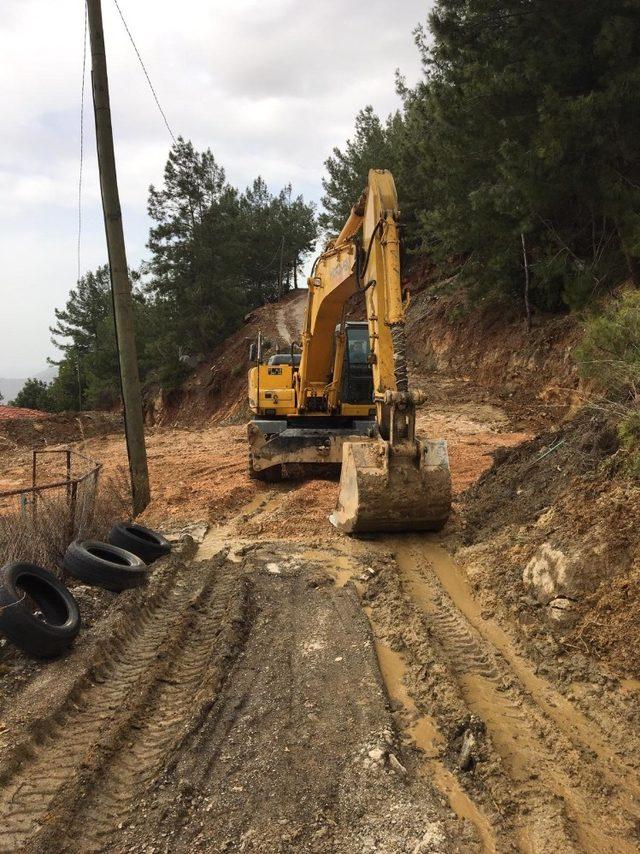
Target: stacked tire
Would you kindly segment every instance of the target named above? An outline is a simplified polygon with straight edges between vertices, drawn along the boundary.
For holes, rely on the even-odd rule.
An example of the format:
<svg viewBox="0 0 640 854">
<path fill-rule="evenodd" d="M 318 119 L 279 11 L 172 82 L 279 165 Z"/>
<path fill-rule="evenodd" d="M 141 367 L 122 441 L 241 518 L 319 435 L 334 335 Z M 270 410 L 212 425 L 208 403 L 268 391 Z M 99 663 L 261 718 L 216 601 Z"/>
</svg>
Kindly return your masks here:
<svg viewBox="0 0 640 854">
<path fill-rule="evenodd" d="M 16 562 L 4 566 L 0 571 L 0 631 L 14 644 L 32 656 L 47 658 L 59 655 L 71 645 L 80 631 L 81 621 L 78 606 L 73 596 L 63 583 L 50 571 L 32 564 Z"/>
<path fill-rule="evenodd" d="M 29 655 L 45 658 L 60 655 L 72 644 L 80 631 L 81 619 L 77 602 L 64 583 L 48 570 L 30 563 L 15 562 L 0 568 L 0 633 Z M 105 543 L 94 540 L 74 541 L 68 547 L 62 565 L 70 575 L 86 584 L 117 592 L 143 585 L 147 579 L 149 564 L 170 552 L 171 544 L 158 533 L 135 523 L 122 522 L 113 526 Z"/>
<path fill-rule="evenodd" d="M 75 541 L 68 547 L 63 563 L 64 568 L 75 578 L 87 584 L 118 592 L 143 585 L 147 578 L 149 564 L 170 552 L 171 546 L 167 540 L 156 532 L 132 522 L 122 522 L 113 526 L 105 543 L 93 540 Z"/>
<path fill-rule="evenodd" d="M 147 577 L 147 564 L 135 554 L 107 543 L 91 540 L 72 542 L 68 548 L 63 561 L 63 567 L 70 575 L 88 585 L 118 592 L 143 585 Z"/>
<path fill-rule="evenodd" d="M 160 558 L 169 554 L 171 550 L 171 545 L 168 540 L 155 531 L 133 522 L 114 524 L 108 536 L 108 543 L 131 552 L 149 564 Z"/>
</svg>

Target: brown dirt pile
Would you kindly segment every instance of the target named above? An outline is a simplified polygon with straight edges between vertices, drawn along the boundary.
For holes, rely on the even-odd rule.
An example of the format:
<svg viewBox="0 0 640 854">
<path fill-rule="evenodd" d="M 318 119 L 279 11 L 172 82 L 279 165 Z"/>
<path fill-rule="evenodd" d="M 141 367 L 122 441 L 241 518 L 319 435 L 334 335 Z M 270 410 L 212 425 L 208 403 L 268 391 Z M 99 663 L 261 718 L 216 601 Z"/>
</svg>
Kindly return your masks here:
<svg viewBox="0 0 640 854">
<path fill-rule="evenodd" d="M 461 538 L 465 546 L 460 553 L 477 585 L 503 610 L 515 612 L 526 634 L 552 629 L 564 642 L 582 653 L 604 657 L 618 673 L 640 675 L 640 648 L 636 626 L 640 599 L 637 577 L 640 548 L 639 510 L 640 487 L 616 474 L 618 447 L 615 429 L 603 418 L 584 409 L 573 421 L 556 430 L 547 432 L 511 450 L 499 451 L 492 467 L 463 497 Z"/>
<path fill-rule="evenodd" d="M 245 324 L 199 365 L 181 387 L 169 392 L 151 391 L 146 402 L 146 417 L 148 425 L 181 425 L 200 426 L 213 422 L 236 423 L 249 418 L 246 389 L 247 372 L 250 366 L 248 356 L 250 342 L 255 341 L 259 330 L 270 345 L 267 354 L 286 349 L 293 341 L 298 341 L 307 294 L 305 290 L 291 292 L 277 303 L 268 304 L 247 315 Z"/>
<path fill-rule="evenodd" d="M 77 442 L 84 438 L 105 435 L 122 430 L 123 420 L 121 415 L 108 412 L 67 413 L 41 413 L 16 418 L 0 419 L 0 453 L 6 450 L 28 447 L 38 447 Z"/>
<path fill-rule="evenodd" d="M 0 421 L 6 421 L 18 419 L 40 419 L 47 418 L 49 414 L 45 412 L 27 408 L 0 405 Z"/>
</svg>

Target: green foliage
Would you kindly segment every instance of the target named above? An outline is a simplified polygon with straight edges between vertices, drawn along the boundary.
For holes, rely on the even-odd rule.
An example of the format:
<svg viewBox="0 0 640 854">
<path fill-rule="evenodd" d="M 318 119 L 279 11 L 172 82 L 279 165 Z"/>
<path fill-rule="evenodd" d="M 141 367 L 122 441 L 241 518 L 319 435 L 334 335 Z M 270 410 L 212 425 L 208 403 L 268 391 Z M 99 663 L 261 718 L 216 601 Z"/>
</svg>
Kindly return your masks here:
<svg viewBox="0 0 640 854">
<path fill-rule="evenodd" d="M 611 402 L 637 406 L 640 401 L 640 291 L 627 291 L 621 298 L 608 306 L 602 314 L 593 316 L 585 324 L 584 337 L 576 352 L 576 359 L 582 376 L 593 381 L 597 387 Z"/>
<path fill-rule="evenodd" d="M 63 353 L 61 360 L 52 363 L 58 365 L 58 377 L 52 382 L 51 393 L 54 406 L 57 410 L 71 410 L 107 408 L 116 403 L 119 397 L 117 352 L 115 345 L 111 291 L 108 266 L 103 265 L 94 272 L 89 272 L 80 279 L 76 288 L 71 290 L 65 309 L 55 309 L 56 323 L 50 330 L 53 342 Z"/>
<path fill-rule="evenodd" d="M 164 187 L 160 190 L 150 187 L 149 214 L 156 224 L 151 230 L 148 246 L 152 255 L 145 272 L 148 276 L 144 291 L 150 296 L 156 315 L 156 334 L 147 345 L 146 357 L 155 365 L 158 378 L 166 385 L 176 384 L 198 359 L 237 328 L 248 310 L 278 298 L 289 287 L 302 261 L 314 246 L 317 232 L 313 206 L 304 203 L 302 197 L 293 197 L 291 187 L 287 186 L 275 196 L 270 193 L 263 179 L 259 177 L 242 193 L 228 184 L 223 171 L 209 150 L 198 154 L 190 142 L 179 139 L 171 150 L 165 170 Z"/>
<path fill-rule="evenodd" d="M 629 411 L 620 421 L 618 425 L 618 432 L 621 442 L 627 453 L 626 466 L 628 472 L 635 478 L 640 480 L 640 410 L 636 408 Z"/>
<path fill-rule="evenodd" d="M 425 75 L 413 89 L 397 83 L 403 102 L 402 114 L 383 122 L 369 109 L 358 115 L 354 140 L 327 160 L 323 221 L 335 228 L 359 193 L 368 166 L 383 165 L 395 174 L 408 244 L 431 254 L 443 273 L 457 272 L 473 297 L 495 294 L 522 301 L 524 234 L 531 275 L 531 302 L 542 310 L 578 309 L 590 303 L 625 276 L 640 284 L 640 150 L 637 145 L 640 123 L 637 95 L 640 79 L 640 19 L 636 0 L 585 0 L 581 4 L 539 0 L 437 0 L 426 27 L 417 29 L 416 40 Z M 375 162 L 381 151 L 385 163 Z"/>
<path fill-rule="evenodd" d="M 586 322 L 584 338 L 576 352 L 576 358 L 582 376 L 590 380 L 604 397 L 604 406 L 616 417 L 620 440 L 627 453 L 627 468 L 633 476 L 640 478 L 640 291 L 626 291 L 620 299 L 608 306 L 602 314 L 593 316 Z"/>
<path fill-rule="evenodd" d="M 25 382 L 22 388 L 10 404 L 11 406 L 44 411 L 51 411 L 55 408 L 53 403 L 50 386 L 42 380 L 32 378 L 28 378 Z"/>
<path fill-rule="evenodd" d="M 369 105 L 359 112 L 356 118 L 353 138 L 347 141 L 344 152 L 336 146 L 331 156 L 324 162 L 328 175 L 321 181 L 325 195 L 322 200 L 324 211 L 319 218 L 320 226 L 334 234 L 338 234 L 367 183 L 368 170 L 372 168 L 382 168 L 391 169 L 396 162 L 394 140 L 394 128 L 399 117 L 389 117 L 385 125 Z"/>
<path fill-rule="evenodd" d="M 294 283 L 301 264 L 315 245 L 317 234 L 314 207 L 293 194 L 290 184 L 274 196 L 260 177 L 242 193 L 228 184 L 211 151 L 197 152 L 191 143 L 179 138 L 169 153 L 162 187 L 149 189 L 148 212 L 154 223 L 149 236 L 150 258 L 140 273 L 132 272 L 134 311 L 140 374 L 144 382 L 159 382 L 168 389 L 178 384 L 205 353 L 209 352 L 240 325 L 246 312 L 278 297 Z M 106 265 L 84 275 L 70 293 L 65 309 L 56 309 L 52 339 L 61 352 L 58 376 L 50 388 L 50 407 L 59 410 L 110 408 L 120 403 L 120 385 L 109 271 Z"/>
</svg>

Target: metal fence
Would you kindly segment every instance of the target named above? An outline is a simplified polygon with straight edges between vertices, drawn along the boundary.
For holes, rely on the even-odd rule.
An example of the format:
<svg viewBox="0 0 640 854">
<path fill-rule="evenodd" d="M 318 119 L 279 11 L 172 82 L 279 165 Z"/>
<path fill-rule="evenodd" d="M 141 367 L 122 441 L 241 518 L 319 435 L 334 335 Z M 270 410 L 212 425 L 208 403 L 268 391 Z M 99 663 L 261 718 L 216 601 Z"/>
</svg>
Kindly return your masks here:
<svg viewBox="0 0 640 854">
<path fill-rule="evenodd" d="M 93 516 L 100 472 L 102 468 L 101 464 L 69 448 L 60 449 L 36 449 L 32 450 L 31 472 L 32 486 L 0 491 L 0 514 L 17 510 L 15 502 L 19 503 L 19 509 L 22 514 L 30 513 L 33 517 L 37 517 L 40 505 L 50 494 L 57 495 L 61 493 L 66 496 L 68 532 L 71 540 L 77 527 L 87 525 Z M 39 483 L 40 475 L 39 463 L 45 455 L 59 455 L 62 459 L 66 476 L 62 479 Z"/>
</svg>

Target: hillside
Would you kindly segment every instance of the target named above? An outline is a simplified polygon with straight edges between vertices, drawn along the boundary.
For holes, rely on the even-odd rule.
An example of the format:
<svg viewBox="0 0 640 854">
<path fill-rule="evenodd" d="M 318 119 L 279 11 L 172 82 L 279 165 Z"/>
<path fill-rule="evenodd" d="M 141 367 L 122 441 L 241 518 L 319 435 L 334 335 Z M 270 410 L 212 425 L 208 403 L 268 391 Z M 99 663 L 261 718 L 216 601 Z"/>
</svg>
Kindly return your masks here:
<svg viewBox="0 0 640 854">
<path fill-rule="evenodd" d="M 553 315 L 540 318 L 531 333 L 527 333 L 521 318 L 508 319 L 500 308 L 464 309 L 464 295 L 438 296 L 423 282 L 409 282 L 412 294 L 407 313 L 408 360 L 416 384 L 429 392 L 431 374 L 446 374 L 483 391 L 507 409 L 515 424 L 540 427 L 558 420 L 579 404 L 578 378 L 571 352 L 580 334 L 574 317 Z M 201 425 L 223 421 L 241 421 L 247 418 L 246 383 L 249 343 L 255 341 L 259 330 L 271 345 L 270 353 L 285 349 L 294 340 L 298 341 L 306 305 L 307 291 L 289 292 L 282 301 L 265 305 L 248 315 L 243 326 L 211 354 L 180 387 L 167 394 L 152 390 L 147 399 L 147 419 L 149 424 Z M 352 319 L 362 319 L 364 311 L 356 305 L 348 316 Z"/>
<path fill-rule="evenodd" d="M 307 290 L 291 291 L 278 303 L 269 303 L 246 316 L 244 324 L 205 360 L 180 387 L 168 393 L 152 389 L 147 393 L 146 418 L 149 425 L 181 424 L 196 425 L 226 421 L 236 422 L 248 419 L 249 414 L 246 396 L 246 377 L 249 366 L 248 356 L 250 343 L 256 340 L 259 330 L 270 345 L 269 353 L 285 349 L 294 341 L 299 342 L 307 295 Z"/>
</svg>

